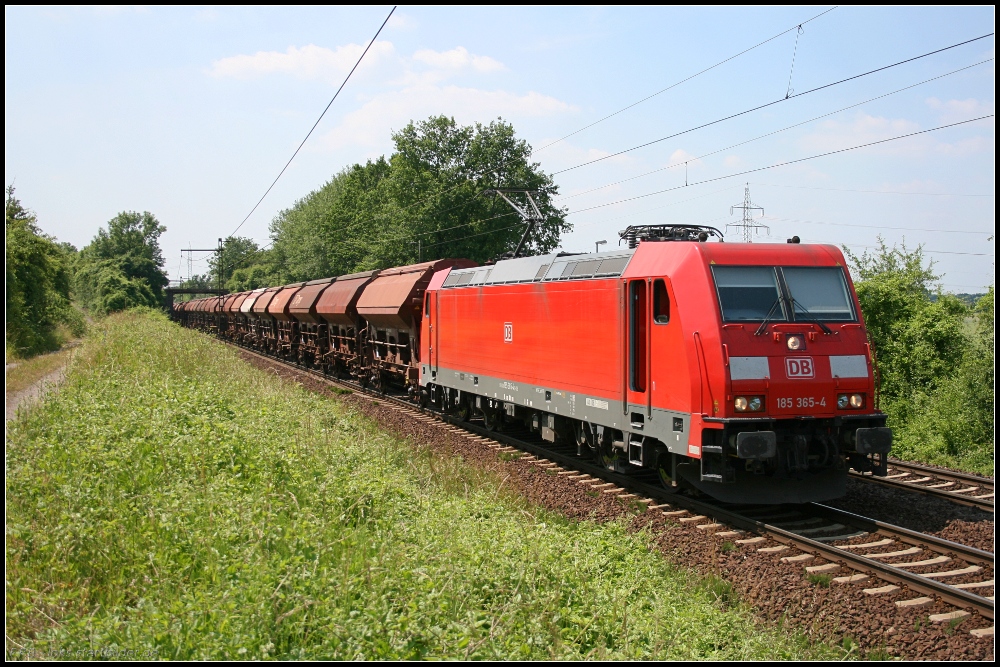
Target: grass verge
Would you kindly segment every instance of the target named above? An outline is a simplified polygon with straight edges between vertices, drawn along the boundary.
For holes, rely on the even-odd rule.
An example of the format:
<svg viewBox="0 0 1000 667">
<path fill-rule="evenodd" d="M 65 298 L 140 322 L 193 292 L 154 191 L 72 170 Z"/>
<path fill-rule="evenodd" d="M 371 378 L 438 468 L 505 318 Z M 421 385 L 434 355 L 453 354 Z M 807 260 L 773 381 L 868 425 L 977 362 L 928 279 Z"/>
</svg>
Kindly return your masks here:
<svg viewBox="0 0 1000 667">
<path fill-rule="evenodd" d="M 10 426 L 7 443 L 6 611 L 8 656 L 137 656 L 177 659 L 228 658 L 524 658 L 791 659 L 840 657 L 841 651 L 758 626 L 721 583 L 699 581 L 651 552 L 650 541 L 619 523 L 571 522 L 499 491 L 498 480 L 457 460 L 440 458 L 379 431 L 371 422 L 334 401 L 307 392 L 251 368 L 233 352 L 197 333 L 178 329 L 159 316 L 133 314 L 108 317 L 89 335 L 60 391 Z"/>
</svg>

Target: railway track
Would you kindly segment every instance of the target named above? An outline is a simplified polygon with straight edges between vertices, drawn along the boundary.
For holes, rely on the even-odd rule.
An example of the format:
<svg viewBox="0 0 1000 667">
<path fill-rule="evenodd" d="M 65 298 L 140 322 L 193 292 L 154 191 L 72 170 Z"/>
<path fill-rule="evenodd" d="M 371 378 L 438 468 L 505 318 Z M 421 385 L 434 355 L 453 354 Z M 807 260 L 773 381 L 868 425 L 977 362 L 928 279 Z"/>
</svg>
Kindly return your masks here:
<svg viewBox="0 0 1000 667">
<path fill-rule="evenodd" d="M 890 460 L 888 464 L 888 474 L 885 478 L 850 471 L 853 476 L 872 482 L 944 499 L 960 504 L 977 507 L 990 512 L 994 512 L 994 480 L 982 477 L 954 471 L 943 470 L 914 463 Z"/>
<path fill-rule="evenodd" d="M 902 591 L 916 596 L 895 601 L 898 608 L 920 608 L 940 600 L 954 607 L 954 611 L 929 616 L 932 622 L 952 622 L 975 613 L 992 623 L 994 619 L 993 576 L 995 554 L 816 503 L 788 506 L 728 506 L 665 491 L 648 472 L 635 475 L 616 472 L 577 456 L 574 447 L 553 445 L 526 431 L 497 432 L 473 421 L 465 421 L 418 407 L 405 397 L 374 393 L 350 381 L 331 378 L 323 373 L 234 345 L 247 354 L 316 378 L 328 384 L 360 392 L 376 402 L 400 411 L 417 420 L 437 425 L 477 441 L 485 446 L 537 465 L 601 493 L 612 494 L 624 501 L 633 501 L 697 529 L 711 532 L 721 539 L 779 557 L 784 563 L 803 563 L 806 574 L 830 578 L 828 584 L 876 584 L 863 589 L 863 594 L 875 596 Z M 993 625 L 970 630 L 975 637 L 993 637 Z M 957 584 L 948 581 L 971 579 Z"/>
</svg>

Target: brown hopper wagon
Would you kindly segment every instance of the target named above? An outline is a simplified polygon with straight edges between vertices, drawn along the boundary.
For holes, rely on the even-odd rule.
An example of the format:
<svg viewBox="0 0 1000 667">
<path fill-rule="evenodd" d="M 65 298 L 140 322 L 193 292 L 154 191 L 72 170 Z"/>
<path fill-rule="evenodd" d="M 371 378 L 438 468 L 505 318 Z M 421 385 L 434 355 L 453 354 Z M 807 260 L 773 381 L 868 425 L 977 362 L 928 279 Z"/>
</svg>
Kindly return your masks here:
<svg viewBox="0 0 1000 667">
<path fill-rule="evenodd" d="M 382 388 L 386 383 L 401 384 L 415 391 L 419 380 L 419 335 L 424 293 L 434 273 L 445 268 L 461 269 L 477 266 L 473 261 L 445 259 L 384 270 L 365 288 L 357 302 L 357 313 L 367 321 L 366 334 L 361 337 L 363 350 L 369 371 L 367 379 L 377 388 Z"/>
<path fill-rule="evenodd" d="M 296 320 L 289 314 L 288 309 L 292 298 L 306 283 L 296 283 L 282 287 L 277 291 L 267 306 L 267 313 L 273 317 L 275 322 L 274 332 L 275 336 L 273 353 L 282 358 L 291 359 L 297 358 L 298 336 L 298 328 Z"/>
<path fill-rule="evenodd" d="M 321 294 L 317 301 L 315 309 L 318 317 L 326 324 L 327 336 L 322 365 L 325 371 L 336 376 L 348 374 L 361 377 L 362 370 L 358 336 L 365 326 L 357 311 L 357 302 L 366 286 L 378 275 L 379 271 L 369 271 L 341 276 Z"/>
<path fill-rule="evenodd" d="M 288 308 L 288 314 L 296 321 L 298 337 L 298 349 L 297 354 L 298 362 L 307 367 L 314 367 L 326 352 L 327 342 L 327 325 L 317 313 L 317 304 L 322 295 L 334 282 L 336 278 L 326 278 L 308 282 L 296 293 L 289 303 Z"/>
<path fill-rule="evenodd" d="M 276 336 L 274 319 L 267 311 L 268 306 L 274 296 L 283 287 L 273 287 L 265 290 L 255 301 L 251 309 L 254 316 L 253 342 L 255 348 L 271 354 L 276 347 Z"/>
</svg>

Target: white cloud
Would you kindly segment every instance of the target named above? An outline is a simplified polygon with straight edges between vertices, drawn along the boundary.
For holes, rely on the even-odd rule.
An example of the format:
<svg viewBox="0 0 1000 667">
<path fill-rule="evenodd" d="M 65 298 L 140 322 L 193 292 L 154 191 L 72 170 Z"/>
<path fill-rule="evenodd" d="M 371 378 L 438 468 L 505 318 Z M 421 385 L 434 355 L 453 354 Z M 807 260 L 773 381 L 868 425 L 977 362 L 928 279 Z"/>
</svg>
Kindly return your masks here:
<svg viewBox="0 0 1000 667">
<path fill-rule="evenodd" d="M 409 15 L 399 12 L 394 12 L 387 25 L 388 28 L 398 30 L 414 30 L 418 25 L 416 19 Z"/>
<path fill-rule="evenodd" d="M 971 119 L 994 113 L 994 104 L 990 102 L 982 102 L 974 98 L 970 98 L 963 100 L 951 100 L 943 101 L 934 97 L 926 99 L 927 105 L 932 109 L 939 112 L 939 120 L 943 123 L 953 123 Z"/>
<path fill-rule="evenodd" d="M 818 130 L 803 137 L 802 144 L 806 149 L 822 152 L 837 150 L 918 131 L 920 127 L 916 122 L 904 119 L 890 119 L 858 113 L 852 121 L 846 122 L 834 120 L 823 122 Z"/>
<path fill-rule="evenodd" d="M 556 98 L 533 91 L 522 93 L 449 84 L 444 81 L 464 74 L 475 77 L 472 81 L 481 81 L 482 75 L 506 70 L 505 66 L 494 58 L 471 53 L 463 46 L 441 51 L 422 49 L 410 56 L 397 55 L 391 42 L 378 41 L 369 52 L 362 66 L 386 65 L 381 71 L 378 91 L 362 90 L 355 98 L 361 106 L 343 117 L 338 126 L 320 139 L 317 148 L 336 150 L 348 146 L 364 147 L 372 157 L 390 149 L 389 130 L 402 128 L 410 120 L 440 114 L 451 116 L 461 123 L 488 122 L 501 116 L 511 120 L 558 115 L 576 111 L 575 107 Z M 213 77 L 247 79 L 274 73 L 306 80 L 324 80 L 338 84 L 363 51 L 361 46 L 353 44 L 332 49 L 311 44 L 301 47 L 291 46 L 285 52 L 266 51 L 223 58 L 213 62 L 207 73 Z"/>
<path fill-rule="evenodd" d="M 499 71 L 505 69 L 504 65 L 498 61 L 488 56 L 482 56 L 471 54 L 465 47 L 459 46 L 451 50 L 440 52 L 428 49 L 420 50 L 413 54 L 412 59 L 417 62 L 439 69 L 452 70 L 457 70 L 469 67 L 478 72 L 485 73 Z"/>
<path fill-rule="evenodd" d="M 488 122 L 500 116 L 507 118 L 550 116 L 573 111 L 574 107 L 555 98 L 531 91 L 522 95 L 502 90 L 489 91 L 473 88 L 454 86 L 421 85 L 379 94 L 369 100 L 360 108 L 346 115 L 340 124 L 322 138 L 322 144 L 329 149 L 338 149 L 346 146 L 361 145 L 379 152 L 387 147 L 389 129 L 398 130 L 412 119 L 425 118 L 433 114 L 443 114 L 455 117 L 459 123 Z"/>
<path fill-rule="evenodd" d="M 827 152 L 894 138 L 924 130 L 917 122 L 905 119 L 890 119 L 860 113 L 850 122 L 828 121 L 822 124 L 819 130 L 804 136 L 801 145 L 808 150 L 818 152 Z M 944 137 L 956 137 L 948 134 L 937 135 L 928 133 L 864 148 L 867 154 L 888 155 L 906 157 L 920 157 L 932 154 L 941 154 L 951 156 L 964 156 L 991 149 L 991 139 L 979 136 L 958 138 L 951 142 L 942 141 Z M 948 113 L 960 113 L 962 109 L 976 108 L 967 102 L 961 102 L 957 104 L 941 103 L 941 108 Z M 992 125 L 993 121 L 989 119 L 981 123 Z M 978 123 L 968 127 L 974 128 Z"/>
<path fill-rule="evenodd" d="M 687 163 L 691 166 L 699 163 L 695 156 L 682 149 L 677 149 L 669 156 L 668 165 L 672 166 Z"/>
<path fill-rule="evenodd" d="M 321 79 L 333 82 L 338 80 L 352 68 L 365 48 L 361 45 L 351 44 L 331 49 L 311 44 L 301 47 L 290 46 L 284 53 L 275 51 L 261 51 L 251 55 L 244 54 L 223 58 L 212 63 L 209 74 L 218 78 L 230 77 L 244 79 L 275 73 L 289 74 L 301 79 Z M 376 41 L 366 56 L 361 67 L 369 67 L 395 54 L 392 42 Z"/>
</svg>

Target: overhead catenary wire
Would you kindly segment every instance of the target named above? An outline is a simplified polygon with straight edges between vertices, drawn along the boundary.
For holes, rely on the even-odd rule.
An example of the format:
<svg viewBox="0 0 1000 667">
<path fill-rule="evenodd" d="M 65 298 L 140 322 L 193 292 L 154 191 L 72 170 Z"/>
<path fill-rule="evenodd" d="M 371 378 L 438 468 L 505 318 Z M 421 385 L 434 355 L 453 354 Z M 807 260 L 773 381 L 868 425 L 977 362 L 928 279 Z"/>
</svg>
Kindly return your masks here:
<svg viewBox="0 0 1000 667">
<path fill-rule="evenodd" d="M 925 192 L 858 189 L 838 188 L 829 188 L 810 186 L 783 185 L 758 182 L 754 182 L 754 186 L 759 186 L 783 188 L 802 189 L 841 192 L 847 192 L 881 194 L 904 195 L 940 196 L 959 197 L 969 197 L 982 198 L 995 197 L 995 193 L 985 194 L 953 193 Z"/>
<path fill-rule="evenodd" d="M 843 79 L 833 82 L 793 95 L 763 105 L 735 114 L 692 128 L 690 128 L 681 132 L 646 143 L 620 152 L 592 160 L 578 165 L 554 172 L 552 175 L 556 175 L 598 162 L 628 152 L 669 139 L 684 134 L 728 120 L 751 112 L 757 110 L 779 103 L 788 99 L 793 99 L 799 97 L 827 88 L 851 81 L 865 76 L 889 69 L 893 67 L 917 60 L 961 46 L 970 43 L 992 36 L 995 33 L 990 33 L 985 35 L 967 40 L 956 44 L 913 57 L 885 66 Z M 468 181 L 462 181 L 440 192 L 436 193 L 403 208 L 400 211 L 406 210 L 414 205 L 428 201 L 433 198 L 442 196 L 466 184 Z M 911 86 L 888 93 L 880 97 L 897 93 L 907 89 L 907 88 L 917 86 L 930 81 L 947 76 L 980 64 L 994 60 L 991 58 L 978 63 L 941 75 L 916 84 L 912 84 Z M 554 142 L 542 147 L 542 148 L 533 150 L 528 156 L 532 156 L 557 142 L 569 137 L 593 125 L 592 123 L 591 125 L 581 129 Z M 707 154 L 701 157 L 706 157 L 715 153 L 735 147 L 743 144 L 736 144 L 736 145 L 721 149 L 712 153 Z M 798 25 L 803 25 L 809 21 L 807 21 L 790 28 L 782 33 L 780 34 L 784 34 L 798 27 Z M 742 143 L 747 143 L 750 141 L 754 141 L 774 133 L 769 133 Z M 855 106 L 879 99 L 877 97 L 851 106 Z M 382 219 L 389 216 L 391 214 L 384 214 L 379 216 L 375 219 Z M 837 113 L 853 107 L 849 106 L 832 113 Z M 670 166 L 662 169 L 666 169 L 681 165 L 680 164 Z M 821 14 L 808 20 L 811 21 L 824 14 Z M 574 197 L 585 193 L 579 193 L 574 195 L 570 195 L 569 197 Z M 815 118 L 808 121 L 803 121 L 803 123 L 812 122 Z M 826 114 L 816 118 L 820 118 L 831 114 Z M 625 179 L 619 182 L 624 182 L 631 179 Z M 823 13 L 831 11 L 837 7 L 835 7 Z M 609 118 L 616 114 L 612 114 L 605 118 Z M 789 129 L 796 126 L 791 126 L 788 128 L 783 129 Z M 714 67 L 723 63 L 718 63 L 717 65 L 711 66 Z M 654 173 L 660 169 L 652 172 L 646 172 L 649 173 Z M 663 92 L 668 89 L 665 89 L 659 92 Z M 631 107 L 625 107 L 623 110 Z M 603 119 L 596 122 L 602 122 Z M 782 129 L 776 132 L 784 131 Z M 640 100 L 640 103 L 645 100 Z M 701 159 L 700 157 L 695 159 Z M 637 179 L 638 177 L 632 177 Z M 601 187 L 607 187 L 606 185 Z M 599 187 L 594 189 L 600 189 Z M 781 35 L 777 35 L 776 37 Z M 742 53 L 734 57 L 742 54 Z"/>
<path fill-rule="evenodd" d="M 715 150 L 692 159 L 699 160 L 710 156 L 808 123 L 869 103 L 966 70 L 993 61 L 993 57 L 984 60 L 895 90 L 809 119 L 720 149 Z M 571 195 L 554 195 L 558 200 L 563 201 L 636 179 L 644 176 L 681 166 L 685 163 L 677 163 L 628 178 L 617 181 Z M 414 234 L 404 235 L 397 238 L 413 238 L 456 229 L 480 223 L 485 220 L 478 220 L 451 227 Z"/>
<path fill-rule="evenodd" d="M 527 155 L 529 157 L 576 134 L 592 127 L 679 85 L 749 52 L 810 22 L 815 20 L 837 8 L 835 6 L 787 29 L 759 43 L 702 70 L 692 75 L 623 108 L 540 148 L 534 149 Z M 397 214 L 420 204 L 449 193 L 466 184 L 468 181 L 463 181 L 450 187 L 411 203 L 392 213 L 387 213 L 376 216 L 375 221 L 389 217 L 393 213 Z M 491 172 L 494 168 L 477 176 L 481 177 Z"/>
<path fill-rule="evenodd" d="M 571 215 L 644 198 L 689 187 L 740 176 L 789 165 L 872 146 L 962 125 L 994 117 L 995 113 L 978 117 L 885 139 L 805 157 L 747 170 L 727 175 L 712 178 L 660 190 L 615 201 L 567 212 L 566 215 Z"/>
<path fill-rule="evenodd" d="M 953 251 L 933 250 L 925 248 L 921 246 L 920 251 L 925 253 L 938 254 L 960 255 L 975 256 L 985 256 L 990 257 L 995 256 L 994 253 L 981 253 L 967 252 Z M 856 247 L 868 249 L 877 249 L 877 246 L 873 246 L 861 244 L 842 243 L 841 245 L 849 247 Z"/>
<path fill-rule="evenodd" d="M 393 6 L 389 13 L 344 80 L 302 141 L 272 183 L 244 219 L 229 236 L 234 236 L 256 210 L 266 197 L 297 155 L 341 92 L 391 17 L 397 6 Z"/>
<path fill-rule="evenodd" d="M 707 153 L 692 159 L 698 160 L 796 127 L 869 103 L 960 72 L 993 61 L 993 57 L 895 90 L 809 119 L 729 146 Z M 583 192 L 570 195 L 556 195 L 555 198 L 563 201 L 639 178 L 644 176 L 681 166 L 683 162 L 647 172 L 639 175 L 600 186 Z M 441 229 L 399 236 L 398 239 L 415 238 L 474 225 L 492 218 L 477 220 Z M 337 231 L 346 231 L 361 224 L 357 223 L 344 227 Z M 445 211 L 453 210 L 459 206 L 455 206 Z M 692 183 L 688 185 L 697 185 Z"/>
<path fill-rule="evenodd" d="M 993 61 L 993 57 L 971 65 L 960 68 L 878 96 L 799 122 L 771 132 L 718 149 L 690 159 L 684 162 L 680 162 L 655 169 L 627 178 L 569 195 L 556 195 L 559 199 L 563 201 L 627 182 L 653 174 L 683 166 L 689 162 L 694 162 L 753 142 L 821 119 L 913 88 L 966 70 Z"/>
<path fill-rule="evenodd" d="M 658 91 L 624 107 L 533 151 L 532 155 L 542 151 L 626 111 L 678 86 L 758 48 L 794 30 L 801 29 L 804 25 L 821 17 L 839 7 L 834 6 L 801 23 L 795 25 L 730 57 L 718 62 Z"/>
<path fill-rule="evenodd" d="M 736 118 L 789 100 L 794 99 L 838 85 L 845 83 L 933 55 L 993 36 L 994 32 L 987 34 L 903 60 L 888 65 L 832 82 L 786 97 L 781 98 L 705 123 L 650 141 L 560 170 L 553 172 L 553 175 L 565 173 L 665 141 L 669 139 Z"/>
<path fill-rule="evenodd" d="M 955 47 L 975 41 L 979 39 L 983 39 L 987 37 L 992 36 L 992 32 L 990 34 L 975 38 L 971 40 L 957 44 L 925 54 L 912 58 L 881 68 L 852 77 L 818 87 L 806 92 L 795 95 L 792 97 L 796 97 L 820 90 L 827 87 L 855 79 L 859 77 L 874 73 L 898 65 L 931 55 L 935 53 L 939 53 Z M 842 152 L 848 150 L 852 150 L 866 146 L 871 145 L 883 142 L 872 142 L 872 143 L 841 150 L 842 151 L 834 151 L 826 153 L 820 155 L 812 156 L 798 160 L 794 160 L 787 162 L 760 168 L 737 174 L 732 174 L 714 179 L 709 179 L 704 181 L 700 181 L 696 183 L 692 183 L 691 185 L 695 185 L 710 182 L 714 180 L 719 180 L 723 178 L 729 178 L 749 173 L 763 169 L 768 169 L 793 163 L 805 160 L 812 159 L 835 153 Z M 491 218 L 487 218 L 479 220 L 472 221 L 468 223 L 464 223 L 459 225 L 454 225 L 454 226 L 441 229 L 433 230 L 422 232 L 415 234 L 410 234 L 405 237 L 399 237 L 402 238 L 415 238 L 418 236 L 426 236 L 452 230 L 477 224 L 504 216 L 500 216 L 495 216 Z M 448 192 L 467 184 L 469 181 L 466 180 L 461 182 L 450 188 L 448 188 L 440 192 L 435 193 L 427 197 L 412 203 L 400 209 L 395 212 L 397 214 L 401 211 L 407 210 L 408 209 L 423 202 L 428 201 L 434 198 L 442 196 Z M 629 200 L 643 197 L 650 196 L 654 194 L 660 194 L 658 193 L 669 191 L 667 190 L 662 190 L 655 193 L 651 193 L 637 197 L 610 203 L 595 207 L 590 207 L 586 209 L 582 209 L 575 211 L 568 212 L 567 215 L 569 215 L 582 212 L 586 210 L 590 210 L 594 208 L 600 208 L 604 206 L 608 206 L 625 201 L 629 201 Z M 920 134 L 924 132 L 932 131 L 938 129 L 942 129 L 945 127 L 949 127 L 953 125 L 958 125 L 963 123 L 955 123 L 955 124 L 939 127 L 941 128 L 933 128 L 930 130 L 926 130 L 922 132 L 913 133 L 909 135 L 904 135 L 900 137 L 895 137 L 883 141 L 889 141 L 897 139 L 905 138 L 907 136 L 913 136 L 913 134 Z M 271 186 L 273 188 L 274 185 L 291 162 L 291 160 L 295 157 L 294 153 L 292 157 L 279 174 L 275 181 Z M 484 232 L 467 237 L 468 238 L 474 237 L 496 232 L 502 230 L 498 229 Z M 388 16 L 383 24 L 379 29 L 379 33 L 376 33 L 375 37 L 369 45 L 369 49 L 374 42 L 378 35 L 381 31 L 387 21 L 389 17 Z M 235 234 L 239 229 L 253 213 L 253 209 L 249 215 L 244 219 L 233 233 Z M 451 243 L 454 241 L 445 241 L 438 243 L 430 244 L 424 247 L 432 247 L 443 244 L 447 243 Z M 468 206 L 470 203 L 466 202 L 458 205 L 445 210 L 453 210 L 462 206 Z M 254 210 L 256 209 L 267 195 L 271 188 L 266 192 L 259 202 L 255 205 Z M 310 131 L 310 135 L 323 117 L 322 114 Z M 307 135 L 303 142 L 296 151 L 296 155 L 302 146 L 309 137 L 309 135 Z M 574 169 L 580 166 L 584 166 L 600 160 L 596 160 L 583 164 L 585 165 L 577 165 L 577 167 L 569 168 Z M 343 84 L 342 84 L 340 89 L 338 89 L 337 94 L 342 90 L 344 86 L 347 82 L 346 78 Z M 725 119 L 720 119 L 720 121 L 712 121 L 714 122 L 698 127 L 705 127 L 705 126 L 719 122 Z M 386 214 L 382 214 L 386 217 L 393 215 L 393 212 L 387 212 Z M 336 98 L 336 94 L 327 107 L 327 110 Z M 762 137 L 759 137 L 749 140 L 750 142 L 768 135 L 762 135 Z M 257 252 L 263 252 L 268 248 L 262 248 Z M 356 69 L 361 60 L 359 57 L 359 61 L 355 65 L 355 69 Z M 570 169 L 566 169 L 559 172 L 554 172 L 557 174 L 563 171 L 568 171 Z M 547 145 L 537 150 L 542 150 L 548 146 Z M 570 196 L 577 196 L 584 193 L 580 193 Z M 606 157 L 613 157 L 611 156 L 607 156 L 600 159 L 606 159 Z M 272 243 L 267 247 L 273 246 L 273 240 Z M 509 227 L 516 227 L 516 224 Z M 981 118 L 986 118 L 990 116 L 985 116 Z M 391 11 L 389 15 L 391 17 L 392 13 Z M 364 52 L 361 57 L 364 58 Z M 348 79 L 350 78 L 350 74 L 348 74 Z M 326 108 L 323 113 L 326 114 Z M 886 93 L 889 95 L 894 93 Z M 970 121 L 962 121 L 965 122 L 972 122 Z M 509 213 L 503 215 L 510 215 Z M 353 73 L 354 69 L 350 72 Z M 927 81 L 933 80 L 932 78 Z M 668 136 L 663 139 L 669 138 Z M 719 149 L 722 150 L 728 150 L 726 149 Z M 832 11 L 831 9 L 826 11 Z M 941 76 L 947 76 L 946 74 Z M 934 78 L 940 78 L 939 76 Z M 905 90 L 904 88 L 899 90 Z M 898 90 L 893 92 L 899 92 Z M 877 97 L 872 99 L 878 99 Z M 756 108 L 762 108 L 761 106 Z M 979 120 L 978 118 L 973 120 Z M 586 129 L 585 127 L 580 129 Z M 692 131 L 688 130 L 684 132 Z M 662 141 L 662 139 L 656 141 Z M 633 148 L 628 150 L 634 150 Z M 533 151 L 534 153 L 539 151 Z M 625 180 L 631 180 L 630 178 Z M 676 189 L 675 187 L 670 189 Z M 508 229 L 506 227 L 502 229 Z M 916 85 L 921 85 L 919 84 L 913 84 Z M 811 122 L 809 121 L 803 121 L 806 122 Z M 677 165 L 671 165 L 674 166 L 679 166 Z M 393 10 L 396 8 L 394 6 Z M 955 71 L 960 71 L 959 69 Z M 763 106 L 768 106 L 767 104 Z M 836 111 L 832 113 L 837 113 Z M 692 129 L 697 129 L 696 127 Z M 795 29 L 794 27 L 791 29 Z M 843 109 L 839 110 L 842 111 Z"/>
<path fill-rule="evenodd" d="M 883 229 L 906 231 L 914 231 L 940 233 L 952 233 L 982 235 L 989 235 L 995 232 L 991 230 L 985 231 L 951 229 L 934 229 L 891 226 L 871 224 L 862 224 L 842 223 L 819 221 L 804 219 L 774 217 L 776 216 L 764 215 L 764 219 L 781 222 L 788 222 L 843 227 Z"/>
</svg>

